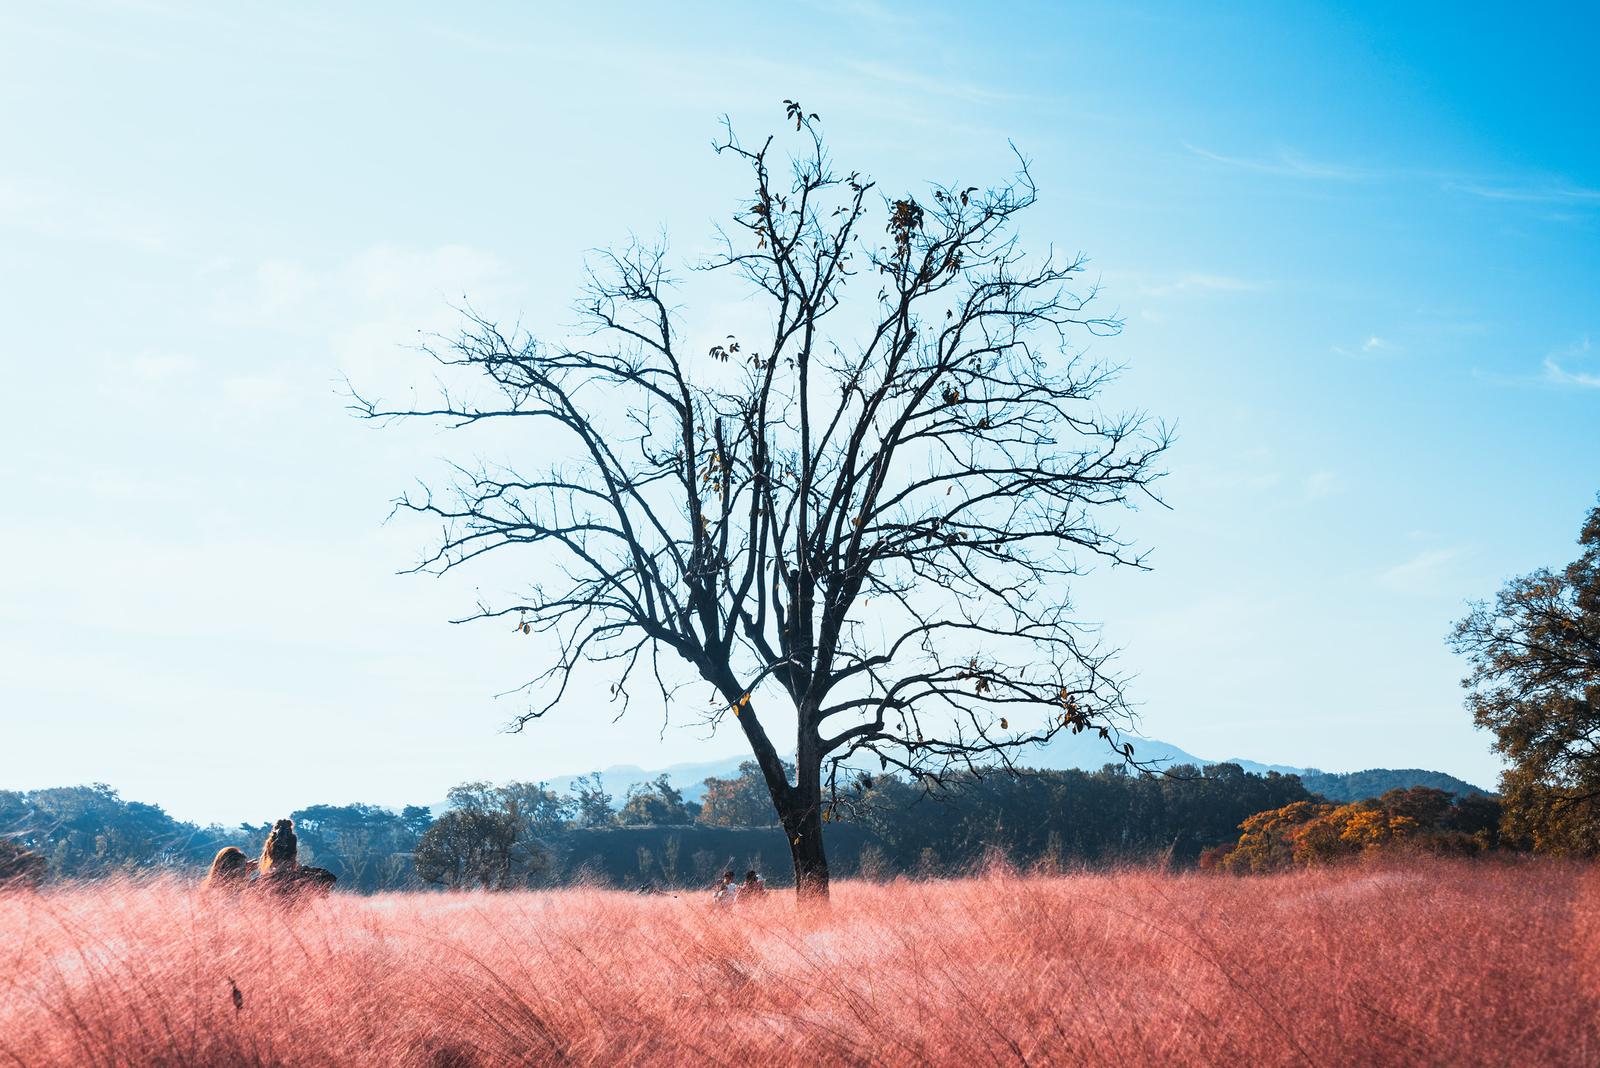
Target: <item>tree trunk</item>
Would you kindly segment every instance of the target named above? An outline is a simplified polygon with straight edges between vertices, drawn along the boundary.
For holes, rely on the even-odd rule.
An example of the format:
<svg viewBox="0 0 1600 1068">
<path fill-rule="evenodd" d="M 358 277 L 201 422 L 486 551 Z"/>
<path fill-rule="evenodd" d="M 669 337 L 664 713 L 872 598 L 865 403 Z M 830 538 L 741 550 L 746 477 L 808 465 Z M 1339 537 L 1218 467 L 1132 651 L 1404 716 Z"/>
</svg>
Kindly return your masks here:
<svg viewBox="0 0 1600 1068">
<path fill-rule="evenodd" d="M 797 896 L 802 902 L 826 903 L 829 893 L 830 875 L 823 836 L 821 767 L 822 755 L 815 726 L 817 711 L 807 703 L 797 709 L 802 726 L 797 741 L 795 786 L 790 795 L 789 811 L 784 814 L 783 823 L 789 839 L 796 881 Z"/>
<path fill-rule="evenodd" d="M 813 795 L 809 797 L 797 796 L 796 804 L 782 820 L 785 831 L 789 837 L 798 897 L 803 900 L 826 900 L 829 892 L 830 875 L 823 841 L 820 796 Z"/>
</svg>

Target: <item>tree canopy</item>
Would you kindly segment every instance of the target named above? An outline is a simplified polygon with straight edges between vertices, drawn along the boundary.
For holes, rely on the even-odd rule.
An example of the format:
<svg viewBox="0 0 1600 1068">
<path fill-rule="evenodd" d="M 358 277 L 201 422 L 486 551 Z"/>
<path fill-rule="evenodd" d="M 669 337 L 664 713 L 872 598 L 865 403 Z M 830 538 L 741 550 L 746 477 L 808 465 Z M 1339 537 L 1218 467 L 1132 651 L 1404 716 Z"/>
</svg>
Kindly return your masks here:
<svg viewBox="0 0 1600 1068">
<path fill-rule="evenodd" d="M 516 782 L 498 787 L 485 783 L 468 783 L 449 790 L 449 809 L 428 826 L 416 844 L 414 858 L 416 874 L 424 882 L 460 889 L 476 887 L 497 890 L 535 883 L 549 864 L 551 851 L 546 838 L 560 827 L 572 811 L 572 804 L 539 785 Z"/>
<path fill-rule="evenodd" d="M 685 802 L 682 792 L 672 786 L 668 775 L 663 773 L 650 783 L 630 787 L 617 817 L 618 822 L 625 825 L 670 825 L 691 823 L 697 807 Z"/>
<path fill-rule="evenodd" d="M 1541 851 L 1590 855 L 1600 854 L 1600 508 L 1598 504 L 1587 516 L 1580 533 L 1581 556 L 1561 571 L 1542 569 L 1507 582 L 1492 602 L 1478 602 L 1455 627 L 1450 642 L 1472 667 L 1463 684 L 1469 691 L 1467 703 L 1477 725 L 1494 733 L 1494 748 L 1509 761 L 1501 782 L 1508 833 L 1521 836 Z"/>
<path fill-rule="evenodd" d="M 1499 802 L 1481 794 L 1458 798 L 1447 792 L 1427 787 L 1413 787 L 1342 805 L 1309 798 L 1257 813 L 1241 822 L 1239 839 L 1230 846 L 1212 849 L 1202 856 L 1201 865 L 1237 873 L 1256 873 L 1335 862 L 1376 853 L 1403 850 L 1465 856 L 1498 846 Z"/>
</svg>

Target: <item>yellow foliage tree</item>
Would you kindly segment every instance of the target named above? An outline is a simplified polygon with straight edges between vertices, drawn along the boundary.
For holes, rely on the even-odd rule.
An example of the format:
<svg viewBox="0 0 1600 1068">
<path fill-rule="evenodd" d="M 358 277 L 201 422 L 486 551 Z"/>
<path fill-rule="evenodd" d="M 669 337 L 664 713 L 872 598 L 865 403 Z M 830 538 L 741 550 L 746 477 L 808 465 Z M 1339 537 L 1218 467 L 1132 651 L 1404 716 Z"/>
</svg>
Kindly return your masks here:
<svg viewBox="0 0 1600 1068">
<path fill-rule="evenodd" d="M 1453 803 L 1449 794 L 1421 786 L 1343 805 L 1305 801 L 1252 815 L 1240 825 L 1241 835 L 1237 844 L 1221 856 L 1215 865 L 1228 872 L 1261 872 L 1330 863 L 1363 855 L 1402 848 L 1420 848 L 1430 852 L 1472 853 L 1492 845 L 1492 838 L 1480 824 L 1498 819 L 1498 807 L 1475 798 L 1465 803 Z"/>
</svg>

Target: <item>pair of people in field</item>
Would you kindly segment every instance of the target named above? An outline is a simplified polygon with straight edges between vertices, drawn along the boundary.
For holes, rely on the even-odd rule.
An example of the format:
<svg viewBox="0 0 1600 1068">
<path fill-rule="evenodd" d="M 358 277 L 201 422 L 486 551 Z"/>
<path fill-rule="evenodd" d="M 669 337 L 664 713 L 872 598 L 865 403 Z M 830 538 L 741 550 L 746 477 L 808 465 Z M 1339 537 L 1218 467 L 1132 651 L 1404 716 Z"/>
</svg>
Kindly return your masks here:
<svg viewBox="0 0 1600 1068">
<path fill-rule="evenodd" d="M 735 883 L 735 876 L 732 870 L 725 871 L 721 881 L 714 892 L 714 903 L 723 906 L 731 905 L 737 902 L 747 903 L 765 896 L 766 892 L 764 879 L 753 869 L 746 871 L 745 880 L 741 883 Z"/>
<path fill-rule="evenodd" d="M 232 846 L 225 847 L 216 854 L 204 884 L 207 889 L 253 889 L 284 895 L 294 895 L 305 892 L 327 894 L 336 880 L 336 876 L 324 868 L 300 865 L 298 854 L 298 841 L 292 819 L 281 819 L 276 822 L 266 839 L 259 860 L 249 859 L 242 850 Z"/>
</svg>

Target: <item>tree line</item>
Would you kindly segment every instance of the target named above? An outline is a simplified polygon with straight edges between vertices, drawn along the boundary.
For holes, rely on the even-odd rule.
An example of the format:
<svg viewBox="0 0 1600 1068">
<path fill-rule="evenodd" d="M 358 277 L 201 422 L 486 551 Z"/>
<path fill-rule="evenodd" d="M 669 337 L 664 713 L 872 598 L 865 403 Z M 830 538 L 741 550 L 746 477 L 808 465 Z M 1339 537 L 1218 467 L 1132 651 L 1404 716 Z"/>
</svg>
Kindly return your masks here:
<svg viewBox="0 0 1600 1068">
<path fill-rule="evenodd" d="M 466 783 L 452 789 L 442 813 L 411 805 L 398 811 L 367 804 L 310 806 L 293 812 L 303 859 L 335 872 L 341 889 L 367 893 L 428 887 L 501 889 L 591 883 L 630 888 L 701 887 L 729 867 L 763 869 L 777 886 L 788 883 L 790 849 L 768 798 L 763 774 L 752 760 L 731 776 L 706 779 L 700 800 L 690 800 L 663 775 L 616 798 L 591 774 L 561 793 L 536 783 Z M 871 878 L 954 875 L 997 856 L 1019 866 L 1061 867 L 1154 861 L 1180 866 L 1195 865 L 1205 853 L 1237 844 L 1241 825 L 1259 814 L 1295 805 L 1332 805 L 1292 775 L 1246 773 L 1234 764 L 1182 767 L 1154 776 L 1114 764 L 1096 771 L 964 772 L 933 793 L 899 776 L 859 776 L 845 787 L 828 817 L 841 875 Z M 16 872 L 53 881 L 155 871 L 197 872 L 226 844 L 257 852 L 270 825 L 201 826 L 173 819 L 158 806 L 123 800 L 107 785 L 0 793 L 0 834 L 10 840 Z M 1495 801 L 1479 798 L 1480 814 Z"/>
<path fill-rule="evenodd" d="M 116 790 L 104 784 L 24 791 L 0 791 L 0 875 L 47 880 L 88 879 L 159 871 L 202 872 L 219 849 L 230 845 L 258 854 L 272 824 L 201 825 L 175 819 L 159 806 L 121 798 Z M 376 805 L 313 805 L 293 813 L 305 859 L 335 871 L 341 886 L 368 892 L 412 886 L 416 883 L 412 857 L 415 844 L 433 821 L 428 807 L 408 806 L 397 812 Z"/>
</svg>

